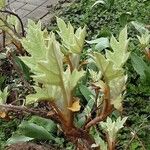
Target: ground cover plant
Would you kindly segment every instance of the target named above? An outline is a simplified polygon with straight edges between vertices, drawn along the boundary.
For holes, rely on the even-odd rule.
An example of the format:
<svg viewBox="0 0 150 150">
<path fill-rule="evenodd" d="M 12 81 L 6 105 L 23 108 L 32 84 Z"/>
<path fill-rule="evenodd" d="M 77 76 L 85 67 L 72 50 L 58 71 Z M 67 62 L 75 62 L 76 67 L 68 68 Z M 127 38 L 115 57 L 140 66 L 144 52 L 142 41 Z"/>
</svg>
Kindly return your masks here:
<svg viewBox="0 0 150 150">
<path fill-rule="evenodd" d="M 149 96 L 149 35 L 149 31 L 143 25 L 133 22 L 132 23 L 138 30 L 142 29 L 144 30 L 138 38 L 141 44 L 141 49 L 145 51 L 146 63 L 134 52 L 137 47 L 132 44 L 129 45 L 134 53 L 131 54 L 128 50 L 129 39 L 127 35 L 127 28 L 126 24 L 131 13 L 122 14 L 122 18 L 127 19 L 119 28 L 123 27 L 121 32 L 113 31 L 120 36 L 114 36 L 108 32 L 104 32 L 100 34 L 92 27 L 88 27 L 91 15 L 87 11 L 83 16 L 84 20 L 79 27 L 75 30 L 71 23 L 66 23 L 61 19 L 57 17 L 57 29 L 55 33 L 49 32 L 41 26 L 40 22 L 36 23 L 30 20 L 28 24 L 25 37 L 22 34 L 18 40 L 23 51 L 16 52 L 16 47 L 11 53 L 14 59 L 13 63 L 6 57 L 5 60 L 12 64 L 14 68 L 11 72 L 11 76 L 15 79 L 21 76 L 21 87 L 26 88 L 25 93 L 21 88 L 21 93 L 23 93 L 23 98 L 14 94 L 13 102 L 8 102 L 10 94 L 14 87 L 10 88 L 8 82 L 1 87 L 1 117 L 11 122 L 5 126 L 15 125 L 18 129 L 11 129 L 15 131 L 12 135 L 8 135 L 7 140 L 8 145 L 20 142 L 34 141 L 35 142 L 46 141 L 51 144 L 67 149 L 112 149 L 149 149 L 148 140 L 142 142 L 141 137 L 148 138 L 146 132 L 149 127 L 148 122 L 148 118 L 149 106 L 141 109 L 145 103 L 142 96 L 147 100 Z M 100 1 L 94 4 L 95 1 L 81 1 L 77 6 L 86 4 L 86 9 L 95 7 L 99 4 L 103 5 L 104 13 L 112 9 L 115 4 L 114 1 Z M 132 107 L 140 110 L 141 115 L 137 117 L 137 111 L 129 109 Z M 137 81 L 140 85 L 135 88 L 135 84 L 132 80 Z M 12 121 L 16 116 L 20 116 L 19 120 Z M 76 22 L 73 17 L 69 16 L 70 20 Z M 130 39 L 130 43 L 139 43 Z M 130 54 L 132 64 L 128 60 Z M 128 68 L 123 66 L 127 62 Z M 130 32 L 131 39 L 134 36 Z M 87 35 L 88 41 L 84 41 Z M 93 34 L 94 40 L 90 39 Z M 126 137 L 132 135 L 131 139 Z M 4 22 L 7 27 L 7 20 Z M 14 63 L 17 62 L 17 68 Z M 4 82 L 9 81 L 6 78 Z M 8 51 L 7 47 L 3 48 Z M 7 54 L 5 50 L 3 54 Z M 136 99 L 138 102 L 134 100 L 136 95 Z M 117 134 L 119 130 L 121 134 Z M 140 78 L 136 75 L 139 74 Z M 134 39 L 137 39 L 135 35 Z M 90 43 L 90 49 L 88 45 Z M 131 69 L 132 67 L 136 70 Z"/>
</svg>

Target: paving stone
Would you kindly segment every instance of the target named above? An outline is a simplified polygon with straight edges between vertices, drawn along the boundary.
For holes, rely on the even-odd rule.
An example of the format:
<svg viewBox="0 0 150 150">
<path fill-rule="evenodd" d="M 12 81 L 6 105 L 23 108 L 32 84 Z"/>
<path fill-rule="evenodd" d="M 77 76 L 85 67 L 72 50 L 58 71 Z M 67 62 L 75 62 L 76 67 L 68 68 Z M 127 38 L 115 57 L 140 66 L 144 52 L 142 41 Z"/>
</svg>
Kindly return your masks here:
<svg viewBox="0 0 150 150">
<path fill-rule="evenodd" d="M 42 17 L 41 22 L 45 25 L 47 25 L 52 17 L 55 15 L 53 14 L 47 14 L 43 19 Z"/>
<path fill-rule="evenodd" d="M 26 10 L 25 10 L 21 8 L 22 9 L 17 10 L 16 12 L 19 16 L 21 18 L 25 17 L 26 15 L 30 13 L 30 11 Z"/>
<path fill-rule="evenodd" d="M 39 7 L 25 17 L 33 19 L 37 20 L 43 17 L 48 11 L 46 7 L 41 7 L 43 6 Z"/>
<path fill-rule="evenodd" d="M 29 4 L 33 4 L 34 5 L 39 6 L 46 2 L 48 0 L 17 0 L 20 2 L 24 2 Z"/>
<path fill-rule="evenodd" d="M 16 0 L 7 0 L 6 3 L 9 4 L 15 1 Z"/>
<path fill-rule="evenodd" d="M 26 4 L 23 2 L 19 2 L 15 1 L 13 2 L 8 6 L 11 8 L 11 9 L 16 11 L 17 10 Z"/>
<path fill-rule="evenodd" d="M 24 26 L 26 27 L 27 25 L 28 19 L 30 18 L 24 17 L 22 20 Z"/>
<path fill-rule="evenodd" d="M 50 5 L 54 5 L 60 0 L 7 0 L 8 3 L 9 1 L 8 8 L 12 9 L 10 10 L 15 10 L 18 15 L 20 16 L 23 21 L 26 27 L 27 21 L 29 19 L 37 20 L 41 19 L 41 21 L 45 24 L 47 24 L 49 21 L 51 17 L 51 14 L 48 14 L 48 10 L 50 10 L 46 7 Z"/>
<path fill-rule="evenodd" d="M 37 6 L 30 4 L 27 3 L 27 4 L 22 7 L 21 9 L 28 10 L 28 11 L 32 11 L 36 9 L 37 7 Z"/>
<path fill-rule="evenodd" d="M 60 0 L 48 0 L 41 6 L 45 6 L 46 7 L 50 5 L 54 5 L 58 3 L 57 2 Z"/>
</svg>

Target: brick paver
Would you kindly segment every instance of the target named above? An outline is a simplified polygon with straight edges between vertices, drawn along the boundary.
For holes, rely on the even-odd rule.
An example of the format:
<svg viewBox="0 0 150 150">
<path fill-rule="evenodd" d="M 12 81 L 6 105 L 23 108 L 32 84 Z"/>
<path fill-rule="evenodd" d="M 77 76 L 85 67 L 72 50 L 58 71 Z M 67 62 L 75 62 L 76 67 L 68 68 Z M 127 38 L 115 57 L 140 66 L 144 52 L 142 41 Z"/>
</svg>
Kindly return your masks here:
<svg viewBox="0 0 150 150">
<path fill-rule="evenodd" d="M 42 19 L 45 23 L 46 19 L 48 22 L 48 18 L 47 15 L 49 11 L 50 10 L 46 7 L 49 5 L 54 5 L 59 1 L 57 0 L 7 0 L 8 2 L 8 8 L 16 12 L 21 18 L 26 25 L 27 19 L 30 19 L 37 20 Z"/>
</svg>

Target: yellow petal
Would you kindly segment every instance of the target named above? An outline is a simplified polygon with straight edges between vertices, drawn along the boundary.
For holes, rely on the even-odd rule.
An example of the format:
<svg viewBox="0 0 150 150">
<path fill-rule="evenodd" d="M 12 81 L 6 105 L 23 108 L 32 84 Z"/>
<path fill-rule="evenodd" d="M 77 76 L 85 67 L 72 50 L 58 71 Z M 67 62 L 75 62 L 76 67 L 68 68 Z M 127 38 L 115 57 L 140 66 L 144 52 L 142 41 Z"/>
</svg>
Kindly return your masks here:
<svg viewBox="0 0 150 150">
<path fill-rule="evenodd" d="M 80 111 L 81 105 L 80 107 L 79 100 L 77 100 L 71 105 L 73 106 L 67 108 L 73 112 L 75 112 Z"/>
</svg>

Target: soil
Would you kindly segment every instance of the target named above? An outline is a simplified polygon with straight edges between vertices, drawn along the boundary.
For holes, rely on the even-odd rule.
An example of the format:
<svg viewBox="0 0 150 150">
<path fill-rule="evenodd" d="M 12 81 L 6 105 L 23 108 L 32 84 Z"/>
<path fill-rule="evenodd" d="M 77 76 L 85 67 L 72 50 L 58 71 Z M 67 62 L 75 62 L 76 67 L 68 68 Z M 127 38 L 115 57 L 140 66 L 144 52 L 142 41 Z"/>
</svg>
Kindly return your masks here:
<svg viewBox="0 0 150 150">
<path fill-rule="evenodd" d="M 53 146 L 47 145 L 45 146 L 36 144 L 34 143 L 20 143 L 18 144 L 14 144 L 6 148 L 5 150 L 59 150 L 56 148 L 51 147 Z"/>
</svg>

